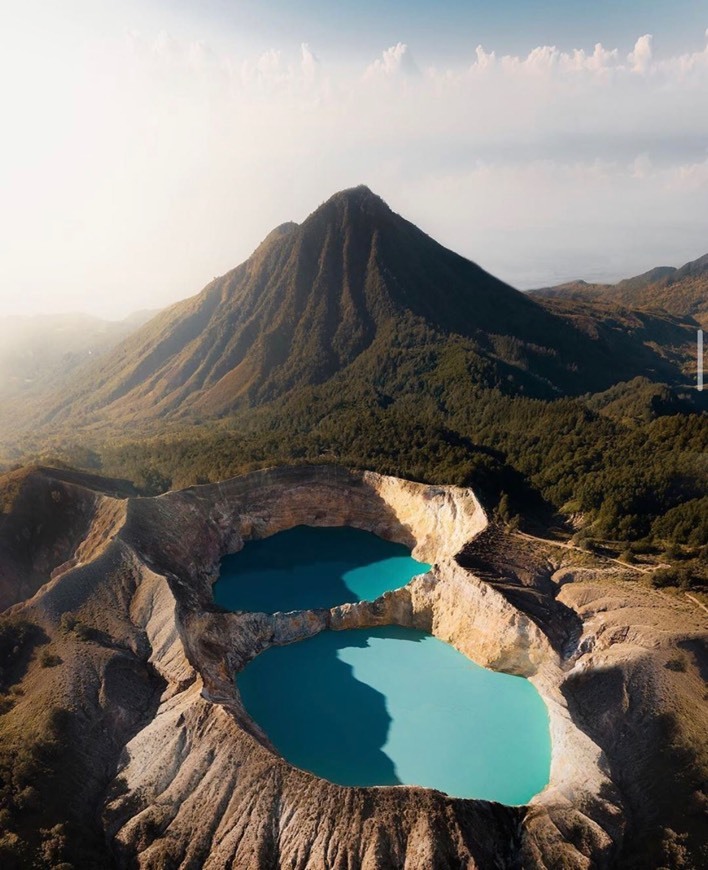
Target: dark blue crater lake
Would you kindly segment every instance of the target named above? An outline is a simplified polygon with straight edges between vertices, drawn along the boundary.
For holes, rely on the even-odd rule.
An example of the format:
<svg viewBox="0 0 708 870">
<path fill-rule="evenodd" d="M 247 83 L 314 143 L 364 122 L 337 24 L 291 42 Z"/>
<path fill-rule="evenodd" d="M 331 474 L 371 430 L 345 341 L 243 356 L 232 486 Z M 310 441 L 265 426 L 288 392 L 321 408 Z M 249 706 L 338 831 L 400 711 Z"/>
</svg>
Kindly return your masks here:
<svg viewBox="0 0 708 870">
<path fill-rule="evenodd" d="M 348 527 L 319 527 L 299 526 L 261 540 L 248 542 L 241 551 L 223 559 L 220 576 L 213 588 L 214 600 L 221 606 L 234 611 L 274 612 L 331 607 L 343 603 L 375 599 L 385 592 L 403 586 L 414 576 L 427 572 L 431 566 L 413 559 L 405 546 L 382 539 L 371 533 Z"/>
<path fill-rule="evenodd" d="M 435 788 L 454 796 L 487 799 L 509 804 L 523 804 L 545 787 L 549 777 L 551 749 L 547 708 L 535 688 L 528 680 L 483 669 L 447 644 L 418 630 L 390 626 L 337 632 L 327 631 L 298 643 L 268 649 L 250 662 L 236 678 L 247 712 L 261 726 L 280 753 L 294 765 L 338 784 L 354 786 L 409 784 Z"/>
</svg>

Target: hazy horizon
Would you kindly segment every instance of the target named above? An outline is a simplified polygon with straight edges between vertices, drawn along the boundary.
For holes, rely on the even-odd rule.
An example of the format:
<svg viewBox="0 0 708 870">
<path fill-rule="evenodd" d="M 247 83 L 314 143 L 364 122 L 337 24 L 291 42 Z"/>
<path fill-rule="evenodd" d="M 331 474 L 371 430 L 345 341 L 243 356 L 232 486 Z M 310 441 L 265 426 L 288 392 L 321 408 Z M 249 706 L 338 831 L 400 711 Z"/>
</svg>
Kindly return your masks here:
<svg viewBox="0 0 708 870">
<path fill-rule="evenodd" d="M 116 320 L 142 309 L 160 308 L 198 292 L 208 281 L 242 263 L 275 225 L 304 218 L 335 191 L 364 182 L 398 212 L 444 244 L 521 290 L 578 279 L 612 282 L 664 264 L 678 266 L 708 251 L 708 58 L 708 16 L 698 3 L 682 0 L 667 10 L 657 3 L 559 3 L 449 3 L 445 10 L 420 2 L 329 7 L 320 0 L 289 6 L 280 0 L 209 1 L 199 5 L 161 0 L 117 4 L 69 0 L 60 11 L 47 2 L 32 1 L 0 13 L 0 63 L 7 132 L 0 147 L 0 315 L 78 312 Z"/>
<path fill-rule="evenodd" d="M 221 277 L 221 274 L 202 278 L 202 282 L 183 295 L 168 299 L 163 305 L 153 306 L 144 305 L 126 310 L 121 309 L 115 312 L 108 311 L 104 313 L 99 309 L 92 310 L 89 306 L 85 308 L 60 308 L 37 311 L 9 311 L 0 309 L 0 320 L 15 320 L 21 322 L 30 320 L 53 319 L 64 317 L 72 319 L 91 319 L 115 323 L 128 321 L 145 314 L 150 317 L 178 302 L 183 301 L 198 294 L 215 278 Z M 530 282 L 508 282 L 523 293 L 578 280 L 601 283 L 614 284 L 624 279 L 633 277 L 658 266 L 680 267 L 691 260 L 699 258 L 703 254 L 697 254 L 685 261 L 677 262 L 649 262 L 643 267 L 638 267 L 633 271 L 626 271 L 610 274 L 600 271 L 593 274 L 591 270 L 583 274 L 570 274 L 555 278 L 548 283 Z M 250 256 L 251 252 L 228 268 L 227 272 L 234 268 Z M 498 273 L 488 270 L 497 277 L 502 277 Z M 469 257 L 473 262 L 475 257 Z M 263 239 L 269 234 L 265 233 Z"/>
</svg>

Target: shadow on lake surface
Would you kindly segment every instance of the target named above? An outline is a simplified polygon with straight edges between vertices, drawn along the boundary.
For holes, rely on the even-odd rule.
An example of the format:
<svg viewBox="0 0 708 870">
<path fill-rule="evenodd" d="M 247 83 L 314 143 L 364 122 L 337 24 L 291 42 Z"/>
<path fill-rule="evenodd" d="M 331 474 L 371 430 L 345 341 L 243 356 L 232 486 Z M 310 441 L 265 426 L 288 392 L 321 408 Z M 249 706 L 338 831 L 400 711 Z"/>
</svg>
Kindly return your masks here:
<svg viewBox="0 0 708 870">
<path fill-rule="evenodd" d="M 369 638 L 359 631 L 325 632 L 315 637 L 284 647 L 274 647 L 257 656 L 236 679 L 245 706 L 251 716 L 263 729 L 278 751 L 293 765 L 341 785 L 400 785 L 394 763 L 382 749 L 387 740 L 392 720 L 383 694 L 355 677 L 354 667 L 338 658 L 342 650 L 369 647 Z"/>
<path fill-rule="evenodd" d="M 384 540 L 371 533 L 349 527 L 318 527 L 298 526 L 265 539 L 248 542 L 241 551 L 223 558 L 220 577 L 213 588 L 215 602 L 231 611 L 270 612 L 327 608 L 343 603 L 374 599 L 388 590 L 404 585 L 414 576 L 427 571 L 430 566 L 412 558 L 408 549 L 403 545 Z"/>
<path fill-rule="evenodd" d="M 407 784 L 439 789 L 452 796 L 495 800 L 512 805 L 525 803 L 549 782 L 551 750 L 548 712 L 540 695 L 528 680 L 482 668 L 441 640 L 418 630 L 397 626 L 387 626 L 322 632 L 315 636 L 286 646 L 270 648 L 250 662 L 236 679 L 246 708 L 288 762 L 338 784 L 357 786 Z"/>
</svg>

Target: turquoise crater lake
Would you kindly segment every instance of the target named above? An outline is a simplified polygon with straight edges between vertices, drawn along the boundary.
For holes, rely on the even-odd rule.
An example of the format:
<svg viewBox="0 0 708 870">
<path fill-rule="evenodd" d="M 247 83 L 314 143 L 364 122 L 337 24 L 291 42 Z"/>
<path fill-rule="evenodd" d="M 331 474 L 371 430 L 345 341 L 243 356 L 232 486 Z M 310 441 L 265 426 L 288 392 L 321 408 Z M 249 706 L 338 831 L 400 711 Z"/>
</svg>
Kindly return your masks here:
<svg viewBox="0 0 708 870">
<path fill-rule="evenodd" d="M 260 653 L 236 678 L 245 707 L 283 757 L 294 765 L 340 785 L 357 786 L 409 784 L 438 789 L 452 796 L 493 800 L 508 804 L 523 804 L 545 787 L 549 777 L 551 749 L 547 708 L 533 685 L 523 678 L 494 672 L 476 665 L 451 646 L 421 631 L 395 626 L 323 632 L 309 639 Z"/>
<path fill-rule="evenodd" d="M 213 588 L 215 603 L 234 611 L 251 611 L 268 613 L 332 607 L 344 603 L 375 599 L 387 591 L 404 585 L 414 576 L 427 572 L 431 566 L 413 559 L 405 546 L 381 539 L 372 533 L 348 527 L 320 527 L 298 526 L 264 539 L 248 542 L 241 551 L 222 559 L 220 576 Z"/>
</svg>

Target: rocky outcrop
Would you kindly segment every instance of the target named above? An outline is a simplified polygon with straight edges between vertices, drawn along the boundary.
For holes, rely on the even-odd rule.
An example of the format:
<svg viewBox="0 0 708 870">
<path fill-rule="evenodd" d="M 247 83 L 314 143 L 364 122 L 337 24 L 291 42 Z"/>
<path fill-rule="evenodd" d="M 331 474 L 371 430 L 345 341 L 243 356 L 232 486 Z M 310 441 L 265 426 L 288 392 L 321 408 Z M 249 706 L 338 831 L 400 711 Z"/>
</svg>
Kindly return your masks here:
<svg viewBox="0 0 708 870">
<path fill-rule="evenodd" d="M 132 487 L 124 481 L 114 481 L 64 470 L 31 468 L 19 470 L 0 478 L 0 551 L 3 557 L 0 561 L 0 612 L 18 602 L 31 597 L 51 577 L 81 560 L 81 549 L 88 558 L 95 558 L 100 545 L 96 536 L 106 537 L 118 514 L 124 511 L 126 502 L 109 496 L 124 496 L 132 492 Z M 89 536 L 89 529 L 93 529 L 93 536 Z"/>
<path fill-rule="evenodd" d="M 665 660 L 678 643 L 699 644 L 703 632 L 694 612 L 676 606 L 667 620 L 660 596 L 645 592 L 627 605 L 627 590 L 601 578 L 578 579 L 569 571 L 536 593 L 558 602 L 528 614 L 502 591 L 461 564 L 456 555 L 487 527 L 487 518 L 471 490 L 424 485 L 331 466 L 272 469 L 151 499 L 101 497 L 71 558 L 33 598 L 15 610 L 39 624 L 61 652 L 65 664 L 43 675 L 35 666 L 27 677 L 37 698 L 58 700 L 102 727 L 83 729 L 86 758 L 106 772 L 81 791 L 89 818 L 99 802 L 101 825 L 118 866 L 160 867 L 317 868 L 594 867 L 610 866 L 626 842 L 626 830 L 642 829 L 640 789 L 631 784 L 630 755 L 619 736 L 624 721 L 635 723 L 635 758 L 646 778 L 654 734 L 640 729 L 634 687 L 642 684 L 642 701 L 667 705 L 656 676 L 681 682 L 695 673 L 664 669 Z M 507 807 L 483 801 L 452 799 L 438 792 L 414 787 L 344 788 L 296 769 L 280 757 L 241 704 L 234 676 L 251 658 L 274 644 L 290 643 L 321 631 L 395 623 L 430 631 L 482 665 L 529 678 L 548 706 L 553 748 L 550 784 L 526 807 Z M 214 605 L 211 590 L 221 558 L 246 542 L 299 524 L 356 526 L 411 546 L 415 555 L 433 564 L 430 572 L 372 602 L 341 605 L 330 610 L 267 614 L 224 612 Z M 573 635 L 551 630 L 538 613 L 563 621 L 565 612 L 573 614 L 574 642 L 561 651 L 554 638 Z M 85 628 L 81 643 L 68 633 L 61 617 L 70 610 Z M 5 717 L 22 722 L 20 705 Z"/>
</svg>

